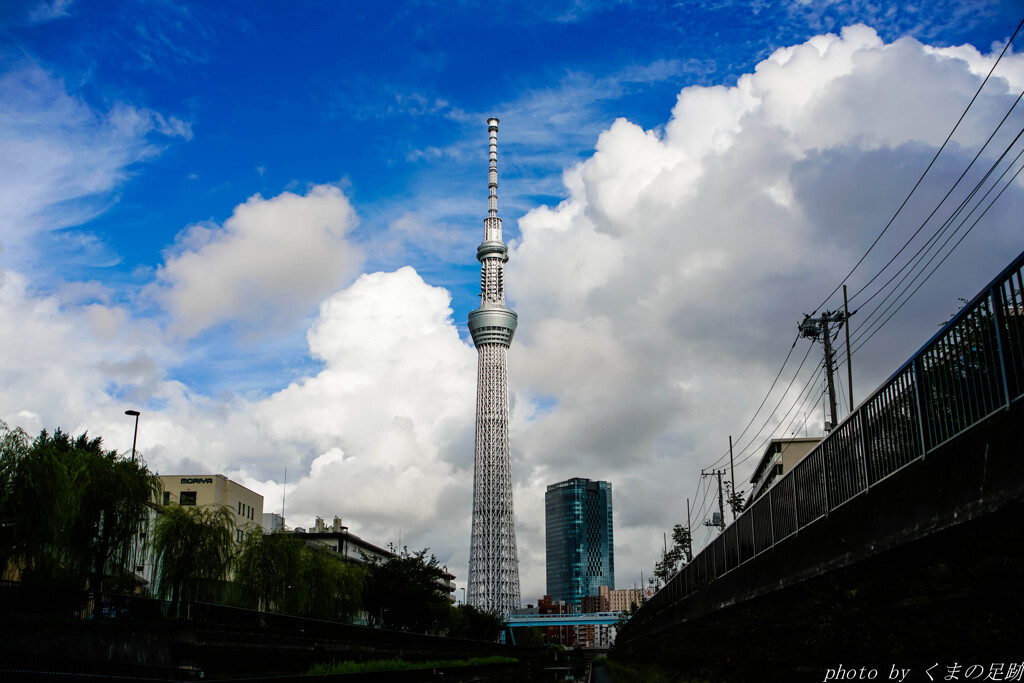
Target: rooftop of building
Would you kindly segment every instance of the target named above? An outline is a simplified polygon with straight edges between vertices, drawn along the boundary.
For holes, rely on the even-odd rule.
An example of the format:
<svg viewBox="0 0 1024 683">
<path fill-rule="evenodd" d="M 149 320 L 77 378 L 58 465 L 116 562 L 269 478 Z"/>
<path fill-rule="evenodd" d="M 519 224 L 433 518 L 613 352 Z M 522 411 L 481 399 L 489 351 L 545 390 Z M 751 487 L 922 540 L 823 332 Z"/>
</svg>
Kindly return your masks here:
<svg viewBox="0 0 1024 683">
<path fill-rule="evenodd" d="M 585 486 L 592 489 L 597 489 L 602 487 L 611 488 L 611 483 L 603 480 L 592 480 L 588 478 L 579 477 L 575 477 L 564 481 L 554 483 L 547 486 L 547 491 L 551 491 L 570 487 Z"/>
<path fill-rule="evenodd" d="M 222 474 L 202 474 L 188 473 L 186 474 L 158 474 L 156 475 L 161 481 L 166 480 L 173 482 L 179 485 L 195 485 L 199 484 L 214 483 L 211 481 L 202 481 L 206 479 L 217 479 L 232 484 L 237 487 L 245 490 L 256 495 L 263 496 L 257 492 Z"/>
</svg>

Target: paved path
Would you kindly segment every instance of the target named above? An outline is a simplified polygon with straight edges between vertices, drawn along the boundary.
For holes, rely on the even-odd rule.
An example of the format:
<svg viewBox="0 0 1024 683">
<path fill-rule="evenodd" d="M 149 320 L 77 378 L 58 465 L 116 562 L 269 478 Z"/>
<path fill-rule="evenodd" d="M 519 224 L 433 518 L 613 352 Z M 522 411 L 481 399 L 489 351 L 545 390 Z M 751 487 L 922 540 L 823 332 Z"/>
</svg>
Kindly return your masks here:
<svg viewBox="0 0 1024 683">
<path fill-rule="evenodd" d="M 593 668 L 590 683 L 612 683 L 612 679 L 610 677 L 606 668 L 602 666 Z"/>
</svg>

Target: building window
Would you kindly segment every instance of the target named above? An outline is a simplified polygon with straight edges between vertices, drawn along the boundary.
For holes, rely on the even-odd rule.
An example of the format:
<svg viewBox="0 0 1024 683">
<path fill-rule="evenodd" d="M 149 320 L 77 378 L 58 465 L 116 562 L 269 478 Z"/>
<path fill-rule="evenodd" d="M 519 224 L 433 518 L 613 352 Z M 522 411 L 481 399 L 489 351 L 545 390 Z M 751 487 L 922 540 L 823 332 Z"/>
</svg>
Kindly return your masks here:
<svg viewBox="0 0 1024 683">
<path fill-rule="evenodd" d="M 191 506 L 196 505 L 197 493 L 194 491 L 181 491 L 179 497 L 179 504 L 183 506 Z"/>
<path fill-rule="evenodd" d="M 240 543 L 243 541 L 243 531 L 241 530 L 236 530 L 236 541 Z"/>
<path fill-rule="evenodd" d="M 169 505 L 170 503 L 170 497 L 171 493 L 169 491 L 165 491 L 164 493 L 163 491 L 163 505 Z"/>
</svg>

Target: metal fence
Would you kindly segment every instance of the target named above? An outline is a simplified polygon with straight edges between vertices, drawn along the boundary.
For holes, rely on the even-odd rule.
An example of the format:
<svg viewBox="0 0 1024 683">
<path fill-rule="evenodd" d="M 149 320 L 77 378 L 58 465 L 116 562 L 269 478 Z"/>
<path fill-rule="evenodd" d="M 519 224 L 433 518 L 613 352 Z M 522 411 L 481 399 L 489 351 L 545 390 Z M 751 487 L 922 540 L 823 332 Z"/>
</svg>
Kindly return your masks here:
<svg viewBox="0 0 1024 683">
<path fill-rule="evenodd" d="M 170 603 L 152 598 L 108 592 L 93 591 L 85 589 L 2 580 L 0 584 L 0 615 L 13 614 L 28 614 L 79 619 L 116 619 L 120 621 L 140 620 L 150 621 L 167 617 L 171 610 Z"/>
<path fill-rule="evenodd" d="M 636 612 L 625 629 L 630 633 L 724 574 L 749 561 L 802 528 L 822 518 L 887 477 L 1024 397 L 1024 252 L 803 459 L 755 502 Z"/>
</svg>

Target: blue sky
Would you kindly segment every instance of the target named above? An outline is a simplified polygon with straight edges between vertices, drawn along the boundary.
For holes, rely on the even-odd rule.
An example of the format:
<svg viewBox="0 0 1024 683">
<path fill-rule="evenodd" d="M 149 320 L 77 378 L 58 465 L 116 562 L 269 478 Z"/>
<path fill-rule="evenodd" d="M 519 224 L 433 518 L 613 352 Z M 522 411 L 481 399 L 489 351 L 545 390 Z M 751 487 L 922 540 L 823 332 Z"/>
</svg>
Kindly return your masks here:
<svg viewBox="0 0 1024 683">
<path fill-rule="evenodd" d="M 0 310 L 8 330 L 0 339 L 0 419 L 32 432 L 57 426 L 103 435 L 113 448 L 131 444 L 123 408 L 141 409 L 140 445 L 154 469 L 220 471 L 279 501 L 283 468 L 289 467 L 290 524 L 339 514 L 372 541 L 402 537 L 435 549 L 462 580 L 468 548 L 474 358 L 464 323 L 479 294 L 475 253 L 486 211 L 486 117 L 499 116 L 499 210 L 512 251 L 506 291 L 522 322 L 509 362 L 525 602 L 543 593 L 543 486 L 574 475 L 613 481 L 623 587 L 654 561 L 662 532 L 679 519 L 704 467 L 753 414 L 787 352 L 796 320 L 840 282 L 909 191 L 1022 17 L 1022 5 L 1010 2 L 514 2 L 282 3 L 7 2 L 0 11 L 0 245 Z M 855 385 L 866 391 L 931 334 L 933 327 L 1020 250 L 1020 188 L 1015 184 L 913 305 L 862 351 Z M 850 285 L 861 287 L 928 213 L 1020 91 L 1021 61 L 1012 50 L 921 192 Z M 399 485 L 395 500 L 358 494 L 405 480 L 433 491 L 416 507 Z"/>
</svg>

